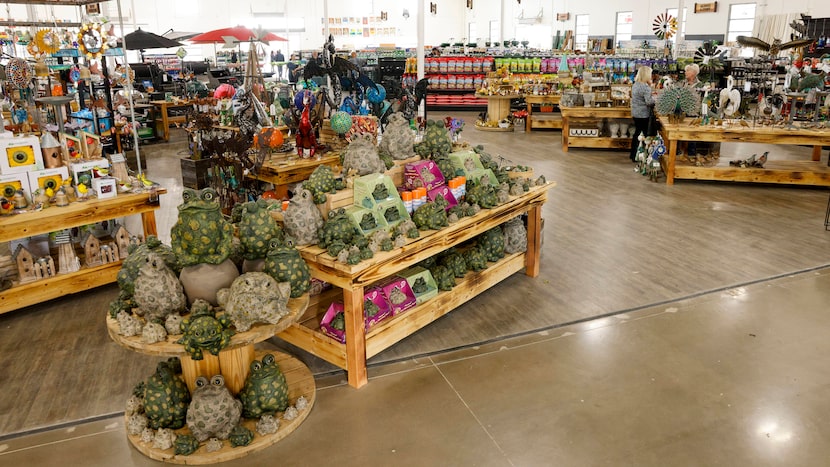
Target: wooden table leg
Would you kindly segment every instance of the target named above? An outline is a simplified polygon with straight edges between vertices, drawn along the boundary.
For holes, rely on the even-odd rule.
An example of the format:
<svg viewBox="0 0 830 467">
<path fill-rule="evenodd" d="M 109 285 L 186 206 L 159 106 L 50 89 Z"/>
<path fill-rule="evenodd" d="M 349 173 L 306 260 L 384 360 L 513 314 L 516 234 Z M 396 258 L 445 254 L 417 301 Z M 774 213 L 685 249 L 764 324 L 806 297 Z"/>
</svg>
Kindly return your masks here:
<svg viewBox="0 0 830 467">
<path fill-rule="evenodd" d="M 561 133 L 562 143 L 562 148 L 563 152 L 568 152 L 568 146 L 569 124 L 569 118 L 563 116 L 563 124 Z"/>
<path fill-rule="evenodd" d="M 666 181 L 667 185 L 673 185 L 674 181 L 675 168 L 677 148 L 677 140 L 669 140 L 668 143 L 669 143 L 668 158 L 666 166 Z"/>
<path fill-rule="evenodd" d="M 530 277 L 538 277 L 540 270 L 541 238 L 541 227 L 542 223 L 541 214 L 541 205 L 535 205 L 528 211 L 527 234 L 527 248 L 525 261 L 526 275 Z"/>
<path fill-rule="evenodd" d="M 820 161 L 822 146 L 818 145 L 814 145 L 813 147 L 812 156 L 812 161 Z"/>
<path fill-rule="evenodd" d="M 532 105 L 531 103 L 527 103 L 527 112 L 526 121 L 525 125 L 526 125 L 525 131 L 528 133 L 532 131 L 531 118 L 532 120 Z"/>
<path fill-rule="evenodd" d="M 141 214 L 142 218 L 142 224 L 144 232 L 145 240 L 150 235 L 158 236 L 157 231 L 154 211 L 148 211 Z"/>
<path fill-rule="evenodd" d="M 169 141 L 169 122 L 168 109 L 166 104 L 163 103 L 161 113 L 162 111 L 163 129 L 164 141 Z"/>
<path fill-rule="evenodd" d="M 350 386 L 358 388 L 368 383 L 368 378 L 366 364 L 366 343 L 363 302 L 364 298 L 364 287 L 355 285 L 352 289 L 343 289 L 345 330 L 346 334 L 346 351 L 348 382 Z"/>
</svg>

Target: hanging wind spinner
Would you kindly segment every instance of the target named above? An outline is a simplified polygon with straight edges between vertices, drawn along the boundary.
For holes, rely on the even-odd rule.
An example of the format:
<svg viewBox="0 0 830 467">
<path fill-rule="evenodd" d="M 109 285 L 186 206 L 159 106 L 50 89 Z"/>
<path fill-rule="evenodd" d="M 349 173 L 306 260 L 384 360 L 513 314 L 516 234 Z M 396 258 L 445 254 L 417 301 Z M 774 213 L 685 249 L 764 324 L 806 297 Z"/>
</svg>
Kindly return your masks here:
<svg viewBox="0 0 830 467">
<path fill-rule="evenodd" d="M 61 42 L 59 34 L 55 31 L 51 29 L 40 29 L 35 36 L 34 43 L 41 53 L 52 54 L 60 50 Z"/>
<path fill-rule="evenodd" d="M 16 57 L 9 60 L 5 68 L 7 79 L 16 89 L 24 89 L 28 87 L 32 78 L 32 71 L 27 61 L 21 58 Z"/>
<path fill-rule="evenodd" d="M 671 39 L 677 31 L 677 22 L 674 17 L 665 13 L 660 13 L 654 20 L 652 24 L 652 29 L 657 38 L 663 40 Z"/>
<path fill-rule="evenodd" d="M 87 23 L 82 25 L 78 33 L 78 48 L 88 59 L 96 59 L 101 57 L 107 48 L 107 44 L 104 38 L 104 34 L 99 23 Z"/>
</svg>

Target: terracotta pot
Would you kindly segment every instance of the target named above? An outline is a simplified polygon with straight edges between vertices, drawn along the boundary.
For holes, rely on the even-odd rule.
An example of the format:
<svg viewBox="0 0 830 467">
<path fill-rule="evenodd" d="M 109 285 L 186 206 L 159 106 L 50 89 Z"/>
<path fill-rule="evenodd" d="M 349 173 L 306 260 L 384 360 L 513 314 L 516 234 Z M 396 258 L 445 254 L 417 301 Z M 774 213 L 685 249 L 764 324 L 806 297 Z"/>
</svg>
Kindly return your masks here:
<svg viewBox="0 0 830 467">
<path fill-rule="evenodd" d="M 235 278 L 239 276 L 239 272 L 235 264 L 229 258 L 219 265 L 205 264 L 200 264 L 184 268 L 181 272 L 179 278 L 182 284 L 189 303 L 192 304 L 195 299 L 200 298 L 210 303 L 215 306 L 218 305 L 216 294 L 219 289 L 229 287 Z"/>
</svg>

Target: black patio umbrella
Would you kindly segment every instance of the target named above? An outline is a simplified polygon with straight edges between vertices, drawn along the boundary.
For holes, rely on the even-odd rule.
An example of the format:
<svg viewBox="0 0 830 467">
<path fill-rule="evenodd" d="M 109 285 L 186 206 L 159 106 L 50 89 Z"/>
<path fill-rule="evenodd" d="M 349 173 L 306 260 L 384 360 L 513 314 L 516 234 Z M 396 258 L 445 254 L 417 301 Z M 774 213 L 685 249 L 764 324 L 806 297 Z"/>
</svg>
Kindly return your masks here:
<svg viewBox="0 0 830 467">
<path fill-rule="evenodd" d="M 177 47 L 182 46 L 180 42 L 149 32 L 143 30 L 139 28 L 139 29 L 124 36 L 124 42 L 126 42 L 126 49 L 131 50 L 138 50 L 164 48 Z"/>
</svg>

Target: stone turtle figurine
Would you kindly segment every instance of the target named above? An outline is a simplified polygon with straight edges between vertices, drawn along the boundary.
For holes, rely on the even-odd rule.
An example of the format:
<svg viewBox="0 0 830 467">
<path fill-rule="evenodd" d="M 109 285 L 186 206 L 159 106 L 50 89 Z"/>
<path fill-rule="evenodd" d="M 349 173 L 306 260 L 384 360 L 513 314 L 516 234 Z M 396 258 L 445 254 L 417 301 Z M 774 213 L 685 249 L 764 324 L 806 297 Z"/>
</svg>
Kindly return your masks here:
<svg viewBox="0 0 830 467">
<path fill-rule="evenodd" d="M 324 221 L 320 212 L 314 203 L 312 193 L 300 185 L 289 202 L 289 206 L 284 213 L 284 228 L 286 233 L 293 239 L 294 245 L 300 246 L 319 243 L 318 232 L 323 225 Z"/>
<path fill-rule="evenodd" d="M 231 338 L 235 333 L 231 327 L 231 319 L 224 315 L 217 318 L 213 309 L 209 303 L 201 299 L 197 299 L 191 307 L 191 314 L 183 320 L 181 324 L 183 335 L 176 343 L 183 344 L 185 350 L 193 360 L 203 360 L 203 351 L 207 351 L 214 355 L 218 355 L 220 351 L 229 345 Z"/>
<path fill-rule="evenodd" d="M 386 169 L 386 165 L 379 157 L 377 148 L 374 143 L 372 134 L 360 134 L 354 136 L 345 152 L 343 159 L 343 168 L 346 174 L 351 170 L 356 171 L 359 176 L 367 175 L 373 173 L 383 173 Z"/>
<path fill-rule="evenodd" d="M 145 258 L 145 263 L 139 270 L 139 274 L 135 281 L 134 297 L 137 307 L 134 311 L 140 316 L 144 316 L 148 321 L 156 319 L 165 320 L 168 315 L 177 314 L 186 309 L 187 299 L 184 293 L 182 285 L 175 273 L 167 266 L 162 256 L 150 251 Z"/>
<path fill-rule="evenodd" d="M 204 377 L 198 377 L 195 382 L 196 388 L 192 395 L 192 400 L 188 408 L 186 417 L 187 425 L 193 435 L 199 442 L 203 442 L 212 437 L 223 440 L 228 438 L 241 419 L 242 403 L 233 397 L 225 385 L 224 378 L 220 375 L 215 375 L 209 380 Z"/>
<path fill-rule="evenodd" d="M 291 289 L 290 297 L 295 298 L 299 297 L 308 291 L 311 285 L 311 275 L 308 266 L 301 256 L 299 251 L 295 248 L 291 242 L 289 240 L 283 244 L 272 242 L 269 252 L 265 261 L 264 272 L 277 280 L 277 282 L 289 282 Z"/>
<path fill-rule="evenodd" d="M 205 188 L 199 191 L 184 187 L 182 195 L 183 203 L 178 207 L 179 213 L 177 222 L 171 230 L 171 246 L 180 263 L 184 267 L 204 263 L 217 265 L 225 261 L 233 251 L 233 234 L 231 224 L 226 221 L 221 212 L 218 195 L 212 188 Z"/>
<path fill-rule="evenodd" d="M 266 414 L 272 415 L 285 410 L 289 404 L 287 382 L 277 363 L 273 354 L 266 354 L 261 361 L 255 359 L 250 365 L 250 372 L 239 395 L 242 405 L 242 415 L 246 418 L 258 418 Z"/>
<path fill-rule="evenodd" d="M 225 314 L 233 323 L 237 331 L 242 332 L 249 330 L 253 324 L 261 322 L 271 324 L 276 324 L 289 313 L 287 305 L 291 290 L 291 285 L 287 282 L 278 283 L 273 277 L 263 272 L 250 272 L 241 275 L 235 279 L 230 288 L 218 290 L 217 296 L 218 302 L 225 310 Z"/>
<path fill-rule="evenodd" d="M 177 429 L 184 426 L 186 414 L 191 397 L 186 384 L 180 376 L 181 370 L 181 365 L 177 357 L 158 363 L 155 373 L 146 380 L 143 385 L 143 403 L 149 426 L 154 429 L 165 428 Z"/>
<path fill-rule="evenodd" d="M 234 208 L 234 212 L 238 212 L 239 220 L 236 224 L 243 258 L 247 260 L 265 259 L 271 240 L 283 241 L 284 235 L 282 230 L 270 215 L 272 204 L 261 198 L 260 200 L 237 204 Z"/>
</svg>

